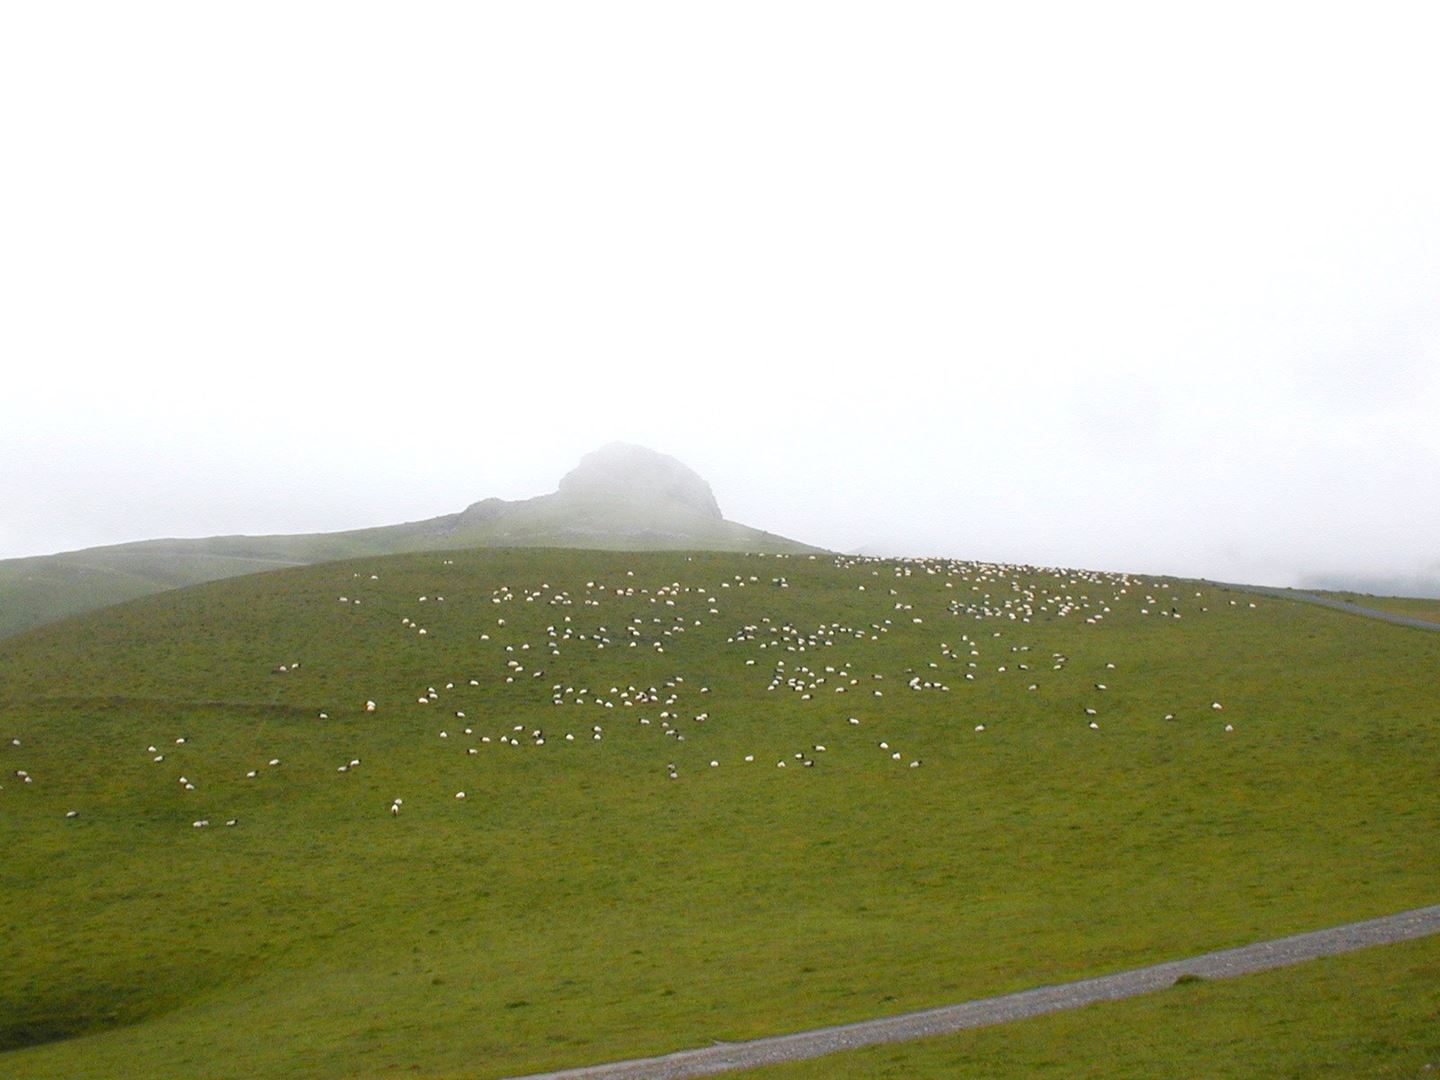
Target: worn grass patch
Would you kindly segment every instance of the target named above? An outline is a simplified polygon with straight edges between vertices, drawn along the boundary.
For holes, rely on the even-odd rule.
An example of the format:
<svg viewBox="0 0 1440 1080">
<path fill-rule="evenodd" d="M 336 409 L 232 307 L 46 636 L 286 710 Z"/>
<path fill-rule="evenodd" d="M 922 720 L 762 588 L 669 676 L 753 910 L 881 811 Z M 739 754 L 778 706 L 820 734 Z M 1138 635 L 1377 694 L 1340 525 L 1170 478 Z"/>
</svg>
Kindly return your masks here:
<svg viewBox="0 0 1440 1080">
<path fill-rule="evenodd" d="M 760 556 L 477 551 L 358 560 L 218 582 L 122 605 L 0 642 L 0 1036 L 6 1077 L 499 1075 L 620 1058 L 870 1017 L 1110 971 L 1435 902 L 1440 811 L 1430 798 L 1440 757 L 1440 711 L 1432 693 L 1440 636 L 1303 605 L 1164 580 L 1025 568 Z"/>
</svg>

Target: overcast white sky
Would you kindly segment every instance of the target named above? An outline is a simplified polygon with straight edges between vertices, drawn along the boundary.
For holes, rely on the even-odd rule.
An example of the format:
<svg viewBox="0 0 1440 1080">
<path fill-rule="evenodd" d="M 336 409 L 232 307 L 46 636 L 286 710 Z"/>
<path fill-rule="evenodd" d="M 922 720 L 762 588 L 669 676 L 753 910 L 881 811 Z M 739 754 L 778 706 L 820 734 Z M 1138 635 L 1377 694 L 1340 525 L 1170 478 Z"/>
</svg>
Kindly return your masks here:
<svg viewBox="0 0 1440 1080">
<path fill-rule="evenodd" d="M 1318 574 L 1440 575 L 1440 69 L 1433 4 L 1343 4 L 463 3 L 6 4 L 0 20 L 0 558 L 157 536 L 334 530 L 434 516 L 486 497 L 545 493 L 587 451 L 619 438 L 675 455 L 709 479 L 727 517 L 831 547 L 1176 573 L 1287 584 Z"/>
</svg>

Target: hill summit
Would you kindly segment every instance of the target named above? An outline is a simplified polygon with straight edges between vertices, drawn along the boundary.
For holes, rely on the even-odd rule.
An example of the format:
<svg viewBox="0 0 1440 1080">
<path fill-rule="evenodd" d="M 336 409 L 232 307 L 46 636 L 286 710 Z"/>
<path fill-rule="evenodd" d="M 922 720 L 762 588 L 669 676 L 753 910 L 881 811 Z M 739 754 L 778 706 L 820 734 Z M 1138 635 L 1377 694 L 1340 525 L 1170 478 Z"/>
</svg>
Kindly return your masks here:
<svg viewBox="0 0 1440 1080">
<path fill-rule="evenodd" d="M 689 550 L 811 553 L 820 549 L 724 519 L 711 487 L 696 471 L 672 457 L 638 445 L 616 442 L 587 454 L 560 480 L 556 491 L 525 500 L 482 499 L 459 512 L 407 523 L 334 533 L 149 540 L 45 556 L 0 561 L 0 637 L 73 614 L 172 588 L 271 569 L 373 555 L 478 547 L 567 547 L 606 550 Z"/>
<path fill-rule="evenodd" d="M 621 497 L 648 502 L 671 502 L 694 510 L 715 520 L 723 518 L 709 484 L 697 473 L 675 458 L 632 444 L 616 442 L 584 456 L 578 465 L 560 480 L 558 494 L 572 499 L 605 499 Z"/>
<path fill-rule="evenodd" d="M 638 445 L 616 442 L 585 455 L 577 466 L 561 478 L 556 492 L 526 500 L 510 501 L 490 498 L 474 503 L 454 519 L 453 527 L 459 529 L 484 523 L 508 523 L 508 528 L 526 528 L 526 522 L 539 518 L 551 528 L 580 537 L 660 534 L 670 532 L 677 541 L 703 523 L 725 522 L 709 484 L 700 475 L 675 458 Z M 439 528 L 446 529 L 450 519 L 435 519 Z"/>
</svg>

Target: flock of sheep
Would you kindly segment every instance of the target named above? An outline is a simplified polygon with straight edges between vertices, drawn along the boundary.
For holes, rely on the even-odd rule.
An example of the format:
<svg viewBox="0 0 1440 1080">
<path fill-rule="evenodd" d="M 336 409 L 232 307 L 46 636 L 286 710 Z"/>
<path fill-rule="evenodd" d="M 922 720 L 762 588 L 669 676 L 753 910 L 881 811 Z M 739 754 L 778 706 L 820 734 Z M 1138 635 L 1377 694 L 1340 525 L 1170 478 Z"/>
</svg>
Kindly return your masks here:
<svg viewBox="0 0 1440 1080">
<path fill-rule="evenodd" d="M 738 675 L 755 668 L 751 689 L 764 695 L 783 695 L 833 716 L 835 735 L 826 740 L 853 751 L 858 727 L 877 730 L 864 744 L 901 767 L 921 768 L 922 758 L 904 752 L 886 727 L 886 693 L 951 695 L 981 677 L 1010 677 L 1037 692 L 1045 672 L 1062 672 L 1071 661 L 1063 652 L 1036 653 L 1023 628 L 1044 617 L 1096 628 L 1124 604 L 1142 616 L 1176 620 L 1209 611 L 1203 592 L 1128 575 L 929 559 L 899 560 L 835 557 L 834 566 L 853 574 L 857 603 L 869 617 L 799 626 L 777 612 L 731 627 L 720 648 L 706 652 L 705 670 L 727 665 Z M 410 692 L 379 684 L 349 709 L 369 713 L 413 710 L 404 719 L 427 718 L 437 752 L 476 757 L 556 745 L 599 744 L 616 735 L 661 738 L 673 747 L 663 757 L 680 758 L 679 745 L 706 726 L 725 725 L 728 713 L 765 708 L 755 700 L 715 702 L 708 684 L 677 672 L 651 683 L 587 685 L 551 675 L 575 650 L 620 653 L 607 671 L 639 670 L 625 659 L 629 649 L 657 658 L 710 620 L 723 620 L 727 595 L 792 587 L 784 574 L 738 574 L 710 584 L 637 585 L 633 569 L 614 582 L 587 581 L 580 588 L 499 586 L 478 601 L 496 609 L 474 644 L 503 663 L 449 675 Z M 919 656 L 903 672 L 866 670 L 858 658 L 867 646 L 929 619 L 954 627 L 931 656 Z M 767 757 L 759 745 L 730 761 L 742 767 L 773 760 L 773 768 L 810 767 L 834 753 L 812 738 Z M 425 617 L 457 602 L 429 592 L 415 597 L 411 610 L 394 621 L 397 633 L 433 640 L 429 623 L 439 632 L 447 620 Z M 506 618 L 524 604 L 549 608 L 542 631 L 523 636 Z M 907 578 L 936 578 L 949 597 L 942 607 L 929 592 L 918 613 Z M 348 608 L 362 606 L 378 575 L 358 575 L 338 601 Z M 527 703 L 525 723 L 504 714 L 517 688 Z M 1095 695 L 1106 693 L 1115 664 L 1107 661 L 1092 683 Z M 185 773 L 167 780 L 183 795 L 195 793 L 198 783 Z M 152 743 L 144 751 L 161 776 L 168 771 L 166 756 Z M 1089 729 L 1100 730 L 1099 696 L 1083 709 Z M 333 770 L 342 776 L 361 768 L 361 757 L 347 755 Z M 375 618 L 394 618 L 389 596 L 371 607 Z M 722 756 L 687 755 L 707 769 L 722 768 Z M 536 723 L 534 707 L 549 702 L 555 722 Z M 292 677 L 303 665 L 291 659 L 269 670 Z M 680 780 L 681 766 L 669 759 L 661 771 L 668 780 Z M 35 779 L 25 767 L 6 770 L 24 785 Z M 399 816 L 405 800 L 397 795 L 388 805 L 388 814 Z M 17 736 L 6 741 L 14 759 L 24 748 Z M 487 690 L 510 686 L 510 693 L 487 701 Z M 262 766 L 245 772 L 248 781 L 260 780 Z M 192 827 L 206 829 L 210 817 L 200 816 Z M 280 768 L 278 756 L 262 768 Z"/>
</svg>

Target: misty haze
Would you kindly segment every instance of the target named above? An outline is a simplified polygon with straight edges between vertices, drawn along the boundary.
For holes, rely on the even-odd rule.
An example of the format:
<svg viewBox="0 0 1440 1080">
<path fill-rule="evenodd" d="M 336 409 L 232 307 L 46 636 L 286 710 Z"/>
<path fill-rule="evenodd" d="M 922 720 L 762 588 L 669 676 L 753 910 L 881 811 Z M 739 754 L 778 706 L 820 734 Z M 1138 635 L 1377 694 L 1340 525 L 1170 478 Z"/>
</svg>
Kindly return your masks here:
<svg viewBox="0 0 1440 1080">
<path fill-rule="evenodd" d="M 1435 801 L 1440 613 L 1440 141 L 1425 137 L 1440 90 L 1429 10 L 1386 0 L 1346 10 L 1259 0 L 1182 11 L 1141 4 L 497 4 L 105 4 L 0 9 L 0 123 L 6 145 L 0 355 L 0 1074 L 5 1080 L 684 1077 L 808 1080 L 1432 1075 L 1440 1066 L 1440 804 Z"/>
</svg>

